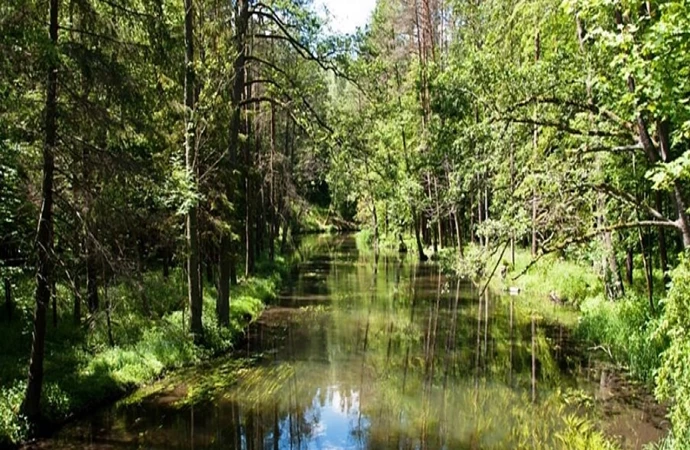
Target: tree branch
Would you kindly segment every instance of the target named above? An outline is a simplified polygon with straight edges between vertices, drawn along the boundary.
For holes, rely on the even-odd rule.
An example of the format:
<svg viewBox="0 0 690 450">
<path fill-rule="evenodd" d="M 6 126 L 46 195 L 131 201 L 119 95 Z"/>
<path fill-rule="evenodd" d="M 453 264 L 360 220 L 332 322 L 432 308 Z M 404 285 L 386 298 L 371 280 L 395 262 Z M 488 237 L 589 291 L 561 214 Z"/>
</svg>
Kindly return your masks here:
<svg viewBox="0 0 690 450">
<path fill-rule="evenodd" d="M 540 253 L 537 257 L 532 259 L 530 262 L 519 274 L 512 278 L 513 281 L 518 279 L 527 273 L 540 259 L 549 254 L 558 251 L 563 250 L 571 245 L 580 244 L 586 242 L 603 233 L 621 230 L 648 226 L 651 227 L 660 227 L 680 229 L 679 223 L 670 221 L 659 221 L 648 220 L 644 221 L 639 221 L 628 223 L 622 223 L 600 228 L 590 233 L 581 236 L 569 238 L 559 244 L 549 248 L 542 248 Z"/>
<path fill-rule="evenodd" d="M 629 140 L 630 136 L 626 134 L 616 133 L 600 130 L 583 130 L 572 127 L 569 125 L 564 123 L 547 121 L 512 117 L 503 117 L 498 119 L 510 122 L 542 126 L 554 128 L 575 135 L 595 137 L 606 137 L 625 138 Z"/>
<path fill-rule="evenodd" d="M 674 223 L 662 214 L 661 212 L 650 206 L 640 202 L 632 195 L 617 189 L 607 184 L 601 184 L 594 186 L 595 190 L 605 193 L 611 196 L 634 206 L 639 207 L 645 210 L 653 217 L 662 222 Z"/>
</svg>

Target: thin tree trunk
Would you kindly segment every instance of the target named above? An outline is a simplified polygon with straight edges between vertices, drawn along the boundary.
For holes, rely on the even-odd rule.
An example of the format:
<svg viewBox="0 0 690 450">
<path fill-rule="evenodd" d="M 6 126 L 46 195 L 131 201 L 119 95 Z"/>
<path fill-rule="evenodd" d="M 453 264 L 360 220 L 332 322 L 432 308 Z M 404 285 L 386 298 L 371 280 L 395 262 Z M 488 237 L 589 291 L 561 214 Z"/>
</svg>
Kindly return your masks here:
<svg viewBox="0 0 690 450">
<path fill-rule="evenodd" d="M 374 200 L 372 195 L 372 215 L 374 231 L 374 249 L 377 254 L 379 250 L 379 228 L 378 217 L 375 198 Z"/>
<path fill-rule="evenodd" d="M 633 250 L 630 246 L 626 250 L 626 279 L 628 284 L 632 289 L 633 281 L 634 264 L 633 261 Z"/>
<path fill-rule="evenodd" d="M 470 189 L 469 198 L 469 206 L 470 226 L 469 231 L 471 244 L 475 244 L 477 239 L 475 231 L 475 227 L 474 202 L 474 198 L 473 191 L 474 190 Z"/>
<path fill-rule="evenodd" d="M 483 222 L 483 207 L 482 190 L 478 187 L 477 210 L 477 229 L 480 229 Z M 484 238 L 479 232 L 477 233 L 480 246 L 484 246 Z"/>
<path fill-rule="evenodd" d="M 515 192 L 515 164 L 514 145 L 511 140 L 510 149 L 510 180 L 511 192 Z M 510 241 L 511 253 L 511 267 L 515 268 L 515 228 L 514 224 L 511 228 L 511 237 Z"/>
<path fill-rule="evenodd" d="M 13 314 L 14 307 L 13 303 L 12 292 L 11 281 L 9 277 L 5 277 L 4 280 L 4 284 L 5 304 L 8 321 L 11 322 Z"/>
<path fill-rule="evenodd" d="M 425 254 L 420 234 L 420 228 L 419 230 L 421 220 L 420 220 L 415 207 L 412 208 L 414 224 L 413 225 L 419 260 L 423 262 L 428 260 L 428 258 Z"/>
<path fill-rule="evenodd" d="M 615 253 L 611 231 L 606 229 L 607 225 L 606 216 L 605 199 L 604 194 L 599 194 L 598 203 L 599 216 L 598 219 L 598 225 L 600 229 L 604 230 L 601 235 L 604 252 L 602 263 L 603 276 L 608 297 L 614 300 L 619 298 L 624 294 L 622 282 L 620 277 L 620 273 Z"/>
<path fill-rule="evenodd" d="M 43 175 L 41 192 L 42 202 L 37 235 L 38 268 L 37 273 L 36 304 L 33 325 L 33 334 L 31 355 L 26 393 L 20 409 L 22 414 L 31 422 L 36 424 L 41 416 L 40 403 L 42 392 L 46 326 L 46 306 L 50 299 L 50 288 L 53 276 L 53 200 L 54 164 L 57 129 L 56 117 L 57 113 L 57 56 L 53 55 L 50 59 L 48 70 L 45 123 L 46 135 L 45 144 L 43 148 Z M 49 34 L 52 47 L 57 51 L 58 31 L 58 18 L 59 0 L 49 0 Z"/>
<path fill-rule="evenodd" d="M 105 278 L 105 272 L 103 276 L 104 278 L 104 290 L 105 304 L 106 320 L 108 339 L 110 347 L 114 347 L 115 343 L 112 328 L 111 314 L 112 310 L 112 305 L 111 300 L 108 294 L 108 282 Z"/>
<path fill-rule="evenodd" d="M 51 285 L 51 289 L 52 311 L 52 317 L 53 327 L 57 329 L 58 323 L 58 319 L 57 296 L 57 289 L 55 279 L 53 279 Z"/>
<path fill-rule="evenodd" d="M 245 276 L 247 277 L 254 273 L 255 257 L 255 251 L 254 214 L 254 200 L 253 184 L 250 171 L 251 173 L 252 160 L 250 148 L 250 142 L 248 138 L 243 147 L 244 165 L 244 183 L 245 205 L 245 215 L 244 219 L 245 223 Z M 252 136 L 251 120 L 247 117 L 245 120 L 247 132 L 247 136 Z M 247 89 L 247 97 L 251 99 L 251 83 L 249 83 Z"/>
<path fill-rule="evenodd" d="M 668 253 L 667 249 L 665 231 L 663 227 L 659 227 L 657 233 L 659 250 L 660 266 L 664 274 L 664 279 L 667 283 L 670 281 L 668 259 Z M 663 214 L 663 205 L 662 192 L 658 190 L 654 192 L 655 200 L 655 206 L 656 210 Z"/>
<path fill-rule="evenodd" d="M 196 147 L 195 140 L 196 136 L 195 117 L 195 80 L 196 76 L 194 64 L 194 5 L 193 0 L 184 0 L 185 16 L 185 139 L 185 156 L 187 173 L 193 180 L 193 185 L 196 186 Z M 200 337 L 203 331 L 202 320 L 202 310 L 201 285 L 199 269 L 199 252 L 197 208 L 195 204 L 188 210 L 186 224 L 188 292 L 188 299 L 190 307 L 190 330 L 196 337 Z"/>
<path fill-rule="evenodd" d="M 230 238 L 225 238 L 221 240 L 219 260 L 219 276 L 217 308 L 218 320 L 219 325 L 226 327 L 229 326 L 229 318 L 230 296 L 229 292 L 231 280 L 231 253 Z"/>
<path fill-rule="evenodd" d="M 73 321 L 75 325 L 79 325 L 81 321 L 81 305 L 82 301 L 81 292 L 81 277 L 79 273 L 77 273 L 74 278 L 73 285 L 74 289 L 73 296 L 74 294 L 73 303 Z"/>
<path fill-rule="evenodd" d="M 681 233 L 684 249 L 690 248 L 690 221 L 687 212 L 687 205 L 683 188 L 679 179 L 674 179 L 672 184 L 673 186 L 673 199 L 675 203 L 678 217 L 677 222 Z M 670 162 L 670 134 L 668 122 L 657 120 L 657 134 L 659 138 L 659 146 L 662 162 L 666 163 Z"/>
<path fill-rule="evenodd" d="M 462 233 L 459 221 L 458 214 L 457 210 L 453 213 L 453 218 L 455 227 L 458 250 L 458 254 L 461 256 L 459 257 L 464 257 L 464 255 Z"/>
<path fill-rule="evenodd" d="M 532 218 L 531 226 L 532 230 L 531 243 L 531 250 L 532 258 L 536 257 L 538 249 L 538 244 L 537 221 L 538 216 L 537 201 L 537 196 L 536 189 L 533 189 L 532 196 L 532 203 L 531 205 L 532 209 L 531 220 Z M 538 117 L 538 110 L 535 104 L 533 115 L 535 124 L 533 130 L 533 150 L 535 157 L 538 150 L 539 140 L 539 128 L 536 124 Z M 541 51 L 540 32 L 537 32 L 535 39 L 535 62 L 540 61 Z"/>
<path fill-rule="evenodd" d="M 268 235 L 269 245 L 269 257 L 270 261 L 274 261 L 275 257 L 275 236 L 277 211 L 276 206 L 275 178 L 274 164 L 275 147 L 276 133 L 275 105 L 271 103 L 270 130 L 270 136 L 271 140 L 270 145 L 270 194 L 269 198 L 270 204 L 269 210 L 270 214 L 269 219 L 269 231 Z"/>
<path fill-rule="evenodd" d="M 87 301 L 90 315 L 93 315 L 99 310 L 99 302 L 98 285 L 96 265 L 91 240 L 87 235 L 85 247 L 87 252 L 86 257 L 87 297 Z"/>
<path fill-rule="evenodd" d="M 655 309 L 653 298 L 653 287 L 652 268 L 647 257 L 645 244 L 641 227 L 638 227 L 638 235 L 642 256 L 646 282 L 647 286 L 648 296 L 648 300 L 653 313 Z"/>
<path fill-rule="evenodd" d="M 607 256 L 610 275 L 610 281 L 612 289 L 612 298 L 617 299 L 624 295 L 624 287 L 621 278 L 620 271 L 614 248 L 612 234 L 609 230 L 604 233 L 604 239 Z"/>
</svg>

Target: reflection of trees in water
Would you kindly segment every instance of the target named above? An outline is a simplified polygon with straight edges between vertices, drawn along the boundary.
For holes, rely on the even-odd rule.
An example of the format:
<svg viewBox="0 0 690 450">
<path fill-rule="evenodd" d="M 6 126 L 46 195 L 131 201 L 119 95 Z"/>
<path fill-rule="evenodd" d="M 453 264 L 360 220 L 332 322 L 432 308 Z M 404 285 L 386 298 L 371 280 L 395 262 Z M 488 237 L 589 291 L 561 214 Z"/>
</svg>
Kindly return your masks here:
<svg viewBox="0 0 690 450">
<path fill-rule="evenodd" d="M 319 301 L 273 323 L 262 323 L 252 330 L 249 346 L 263 354 L 263 364 L 245 370 L 236 386 L 223 390 L 220 400 L 211 405 L 195 407 L 193 422 L 190 410 L 183 414 L 159 413 L 164 432 L 140 438 L 146 441 L 185 442 L 177 448 L 188 448 L 193 431 L 195 448 L 300 449 L 317 440 L 325 425 L 335 426 L 329 412 L 338 411 L 347 418 L 336 425 L 344 428 L 353 446 L 377 448 L 558 447 L 548 438 L 559 425 L 559 404 L 550 391 L 562 381 L 550 349 L 545 327 L 512 298 L 492 297 L 488 291 L 479 299 L 470 284 L 445 278 L 435 265 L 411 263 L 392 255 L 344 257 L 336 246 L 327 252 L 328 261 L 303 264 L 291 292 L 300 299 L 296 306 L 307 306 L 313 293 L 330 296 L 326 308 L 318 307 Z M 134 421 L 125 427 L 137 431 Z"/>
</svg>

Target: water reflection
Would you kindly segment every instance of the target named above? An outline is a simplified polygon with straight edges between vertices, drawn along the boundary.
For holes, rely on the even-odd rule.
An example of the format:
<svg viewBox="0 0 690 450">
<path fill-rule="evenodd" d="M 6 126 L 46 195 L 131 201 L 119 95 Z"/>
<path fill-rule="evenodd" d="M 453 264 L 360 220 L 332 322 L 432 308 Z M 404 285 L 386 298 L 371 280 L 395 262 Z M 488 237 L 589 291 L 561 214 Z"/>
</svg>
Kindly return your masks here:
<svg viewBox="0 0 690 450">
<path fill-rule="evenodd" d="M 393 255 L 375 256 L 358 250 L 351 236 L 310 239 L 300 247 L 305 260 L 293 268 L 290 282 L 278 301 L 249 332 L 245 347 L 249 355 L 258 355 L 258 362 L 238 369 L 221 361 L 197 375 L 210 381 L 203 384 L 214 392 L 213 401 L 180 408 L 174 404 L 198 387 L 194 382 L 171 390 L 141 404 L 110 409 L 68 428 L 50 444 L 58 448 L 71 448 L 318 449 L 374 448 L 378 449 L 473 448 L 560 448 L 563 443 L 556 438 L 566 412 L 554 391 L 575 383 L 565 372 L 570 364 L 565 352 L 551 350 L 560 330 L 543 324 L 513 298 L 494 297 L 487 291 L 480 299 L 472 284 L 447 279 L 434 264 L 422 264 Z M 228 385 L 224 381 L 229 370 L 239 372 L 239 381 Z"/>
</svg>

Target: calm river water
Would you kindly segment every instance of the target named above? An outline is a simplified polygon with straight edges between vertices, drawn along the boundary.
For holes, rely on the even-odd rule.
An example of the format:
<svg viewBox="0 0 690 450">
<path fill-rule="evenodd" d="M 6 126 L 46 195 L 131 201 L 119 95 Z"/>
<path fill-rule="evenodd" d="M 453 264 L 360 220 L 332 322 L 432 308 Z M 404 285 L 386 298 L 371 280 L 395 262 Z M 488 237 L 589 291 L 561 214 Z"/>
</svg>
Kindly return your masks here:
<svg viewBox="0 0 690 450">
<path fill-rule="evenodd" d="M 583 414 L 620 439 L 624 447 L 635 448 L 662 435 L 659 420 L 643 408 L 623 401 L 603 408 L 592 407 L 618 395 L 614 374 L 588 367 L 563 327 L 546 323 L 521 304 L 521 298 L 486 294 L 481 299 L 472 283 L 449 279 L 432 263 L 418 264 L 413 256 L 381 255 L 358 251 L 353 236 L 308 236 L 300 246 L 301 262 L 295 265 L 280 297 L 251 328 L 239 351 L 245 362 L 229 359 L 191 370 L 189 377 L 148 400 L 117 405 L 69 425 L 41 448 L 140 449 L 381 449 L 568 448 Z M 179 402 L 200 390 L 211 393 L 191 402 Z"/>
</svg>

